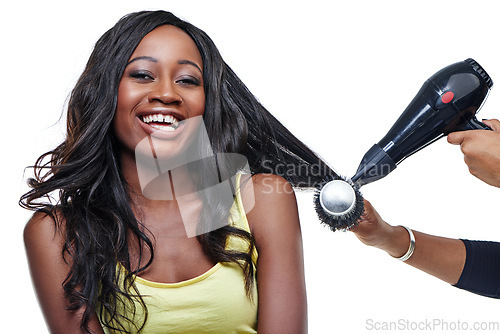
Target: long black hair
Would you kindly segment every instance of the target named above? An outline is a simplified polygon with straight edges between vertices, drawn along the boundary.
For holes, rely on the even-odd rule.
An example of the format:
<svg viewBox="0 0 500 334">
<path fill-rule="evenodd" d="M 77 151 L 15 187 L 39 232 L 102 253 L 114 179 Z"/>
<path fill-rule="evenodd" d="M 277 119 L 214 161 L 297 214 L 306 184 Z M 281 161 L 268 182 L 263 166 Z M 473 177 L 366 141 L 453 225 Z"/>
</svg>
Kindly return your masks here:
<svg viewBox="0 0 500 334">
<path fill-rule="evenodd" d="M 162 11 L 144 11 L 126 15 L 97 41 L 89 60 L 70 97 L 67 113 L 67 135 L 62 144 L 38 158 L 34 166 L 34 177 L 28 180 L 31 190 L 21 197 L 20 204 L 25 208 L 42 211 L 53 217 L 57 227 L 64 223 L 65 239 L 62 255 L 68 262 L 70 270 L 63 285 L 70 311 L 84 308 L 81 329 L 89 333 L 88 323 L 91 315 L 96 311 L 104 325 L 118 331 L 125 331 L 125 322 L 131 322 L 132 316 L 117 313 L 120 306 L 131 305 L 132 300 L 138 300 L 146 308 L 134 284 L 133 277 L 151 265 L 154 253 L 153 243 L 148 237 L 142 224 L 136 217 L 130 205 L 130 190 L 121 172 L 119 146 L 112 130 L 112 123 L 117 105 L 118 85 L 129 58 L 144 36 L 157 27 L 163 25 L 173 25 L 187 33 L 197 45 L 203 61 L 204 86 L 206 97 L 205 112 L 203 118 L 214 153 L 237 153 L 246 156 L 252 173 L 272 173 L 283 176 L 295 187 L 310 188 L 319 184 L 324 178 L 336 174 L 319 157 L 293 135 L 261 105 L 224 61 L 211 39 L 201 30 L 168 12 Z M 244 270 L 246 289 L 249 294 L 254 274 L 251 256 L 254 246 L 253 237 L 247 232 L 228 225 L 197 237 L 204 251 L 214 262 L 236 262 Z M 145 246 L 149 254 L 144 265 L 132 268 L 129 257 L 129 244 L 135 241 L 140 251 Z M 248 252 L 239 252 L 225 250 L 226 240 L 231 234 L 248 241 Z M 208 195 L 205 207 L 219 215 L 221 219 L 227 219 L 229 208 L 214 201 Z M 233 163 L 220 163 L 221 174 L 233 175 L 237 166 Z M 121 278 L 116 263 L 121 263 L 127 270 L 127 275 Z M 55 193 L 58 199 L 56 205 L 42 199 Z M 136 325 L 139 331 L 145 323 Z M 290 166 L 294 166 L 294 172 L 289 172 Z"/>
</svg>

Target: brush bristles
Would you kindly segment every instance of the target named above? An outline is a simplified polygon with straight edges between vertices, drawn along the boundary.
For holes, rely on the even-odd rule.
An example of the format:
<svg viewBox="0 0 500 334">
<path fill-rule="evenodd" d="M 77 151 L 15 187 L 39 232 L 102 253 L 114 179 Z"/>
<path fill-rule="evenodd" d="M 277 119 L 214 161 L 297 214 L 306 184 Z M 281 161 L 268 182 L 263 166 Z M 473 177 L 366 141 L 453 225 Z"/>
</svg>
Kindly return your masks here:
<svg viewBox="0 0 500 334">
<path fill-rule="evenodd" d="M 349 180 L 347 178 L 335 176 L 331 176 L 328 178 L 323 180 L 316 190 L 314 196 L 314 204 L 315 210 L 321 222 L 329 227 L 334 232 L 338 230 L 344 231 L 356 225 L 364 211 L 364 201 L 361 193 L 358 187 Z M 320 194 L 321 190 L 325 184 L 334 180 L 342 180 L 349 183 L 352 186 L 355 193 L 355 203 L 352 209 L 348 212 L 340 216 L 335 216 L 330 214 L 324 210 L 320 203 Z"/>
</svg>

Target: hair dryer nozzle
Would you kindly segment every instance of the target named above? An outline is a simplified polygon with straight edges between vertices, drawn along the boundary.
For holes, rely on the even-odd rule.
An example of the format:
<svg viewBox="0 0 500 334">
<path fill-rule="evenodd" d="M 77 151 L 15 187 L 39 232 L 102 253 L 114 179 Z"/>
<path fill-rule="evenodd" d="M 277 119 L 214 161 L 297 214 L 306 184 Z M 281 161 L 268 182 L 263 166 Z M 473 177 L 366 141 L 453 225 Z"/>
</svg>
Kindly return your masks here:
<svg viewBox="0 0 500 334">
<path fill-rule="evenodd" d="M 359 187 L 377 180 L 383 178 L 391 172 L 396 168 L 396 163 L 392 159 L 386 152 L 386 151 L 377 144 L 375 144 L 365 155 L 362 160 L 355 175 L 350 179 Z"/>
</svg>

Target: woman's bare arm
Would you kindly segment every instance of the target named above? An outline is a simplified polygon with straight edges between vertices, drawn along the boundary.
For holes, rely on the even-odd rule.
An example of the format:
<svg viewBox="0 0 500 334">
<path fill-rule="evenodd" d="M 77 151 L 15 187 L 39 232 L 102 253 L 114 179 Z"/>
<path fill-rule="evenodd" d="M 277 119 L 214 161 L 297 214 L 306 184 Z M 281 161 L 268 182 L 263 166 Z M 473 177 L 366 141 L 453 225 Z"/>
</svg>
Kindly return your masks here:
<svg viewBox="0 0 500 334">
<path fill-rule="evenodd" d="M 64 242 L 64 238 L 61 229 L 56 229 L 54 220 L 49 216 L 43 213 L 35 213 L 32 218 L 28 221 L 24 231 L 24 239 L 30 271 L 35 290 L 47 325 L 49 329 L 50 333 L 61 334 L 78 333 L 82 332 L 80 328 L 83 311 L 68 311 L 66 308 L 68 304 L 65 298 L 62 285 L 69 271 L 69 265 L 66 264 L 62 256 L 62 249 Z M 93 333 L 104 333 L 96 316 L 93 316 L 89 323 L 89 327 Z"/>
<path fill-rule="evenodd" d="M 408 264 L 451 284 L 456 284 L 460 277 L 465 264 L 466 256 L 466 251 L 464 243 L 461 240 L 435 236 L 415 231 L 413 231 L 415 238 L 415 249 L 413 255 L 405 262 Z M 365 211 L 359 224 L 352 229 L 360 241 L 367 245 L 376 247 L 385 251 L 390 255 L 394 257 L 400 257 L 406 253 L 409 247 L 410 239 L 408 231 L 404 228 L 400 226 L 392 226 L 385 222 L 369 202 L 365 200 Z"/>
<path fill-rule="evenodd" d="M 295 195 L 291 186 L 286 180 L 276 175 L 260 174 L 253 178 L 255 204 L 247 216 L 251 230 L 254 236 L 258 253 L 257 279 L 259 303 L 258 312 L 258 333 L 263 334 L 273 333 L 302 334 L 307 332 L 307 308 L 301 232 Z"/>
</svg>

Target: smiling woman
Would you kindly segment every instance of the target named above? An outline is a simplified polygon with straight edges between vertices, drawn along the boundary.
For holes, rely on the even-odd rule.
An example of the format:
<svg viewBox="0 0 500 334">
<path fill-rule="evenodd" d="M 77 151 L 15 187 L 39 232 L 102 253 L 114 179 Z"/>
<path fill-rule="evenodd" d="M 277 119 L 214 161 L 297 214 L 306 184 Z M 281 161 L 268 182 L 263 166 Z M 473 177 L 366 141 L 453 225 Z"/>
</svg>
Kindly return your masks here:
<svg viewBox="0 0 500 334">
<path fill-rule="evenodd" d="M 114 124 L 116 136 L 132 153 L 145 135 L 150 135 L 171 141 L 170 146 L 164 149 L 174 156 L 183 150 L 183 145 L 173 139 L 179 139 L 180 133 L 184 131 L 189 132 L 182 136 L 185 140 L 193 137 L 194 126 L 189 129 L 184 129 L 184 121 L 179 127 L 179 121 L 203 115 L 205 106 L 205 95 L 203 83 L 202 61 L 201 56 L 193 40 L 179 28 L 170 25 L 165 25 L 155 29 L 144 37 L 130 58 L 119 84 L 117 109 Z M 155 147 L 157 155 L 159 147 Z"/>
<path fill-rule="evenodd" d="M 35 165 L 35 178 L 29 181 L 32 189 L 20 199 L 23 206 L 36 212 L 26 226 L 24 236 L 32 278 L 48 326 L 53 333 L 134 333 L 303 333 L 307 331 L 306 302 L 301 235 L 296 202 L 292 186 L 315 187 L 323 178 L 335 174 L 320 158 L 295 137 L 260 104 L 222 59 L 211 39 L 202 31 L 167 11 L 133 13 L 124 17 L 97 42 L 84 71 L 72 93 L 68 108 L 67 134 L 63 143 L 40 157 Z M 148 196 L 141 181 L 144 167 L 158 172 L 150 184 L 163 190 L 172 186 L 171 198 Z M 219 194 L 217 187 L 231 184 L 229 202 Z M 191 235 L 188 225 L 212 227 Z M 300 174 L 287 172 L 282 166 L 300 166 Z M 164 168 L 160 161 L 178 161 L 174 168 Z M 42 200 L 53 193 L 58 194 L 56 203 Z M 218 180 L 215 186 L 207 181 L 214 172 Z M 199 155 L 186 157 L 193 150 Z"/>
</svg>

